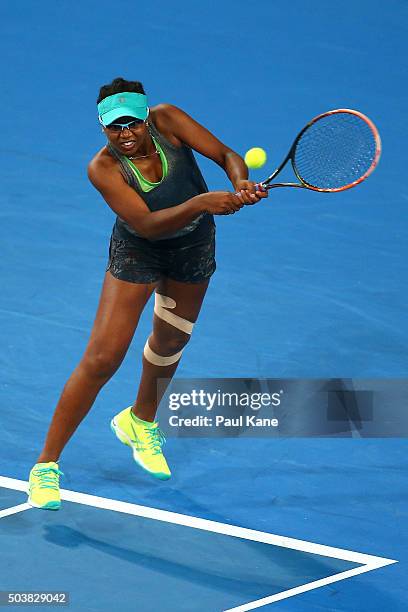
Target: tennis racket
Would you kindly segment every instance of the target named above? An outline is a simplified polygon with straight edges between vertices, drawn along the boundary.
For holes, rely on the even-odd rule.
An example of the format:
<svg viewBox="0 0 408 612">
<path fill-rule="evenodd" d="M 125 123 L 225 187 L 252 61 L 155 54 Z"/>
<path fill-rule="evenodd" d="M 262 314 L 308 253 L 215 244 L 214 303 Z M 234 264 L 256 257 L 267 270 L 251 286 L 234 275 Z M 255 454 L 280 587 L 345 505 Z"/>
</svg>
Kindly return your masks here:
<svg viewBox="0 0 408 612">
<path fill-rule="evenodd" d="M 266 179 L 259 185 L 267 190 L 278 187 L 288 187 L 305 188 L 320 192 L 340 192 L 353 187 L 365 180 L 373 171 L 377 165 L 381 154 L 381 140 L 377 129 L 371 120 L 359 111 L 347 109 L 336 109 L 319 115 L 310 121 L 300 132 L 296 138 L 287 156 L 278 168 Z M 289 161 L 299 182 L 272 182 Z"/>
</svg>

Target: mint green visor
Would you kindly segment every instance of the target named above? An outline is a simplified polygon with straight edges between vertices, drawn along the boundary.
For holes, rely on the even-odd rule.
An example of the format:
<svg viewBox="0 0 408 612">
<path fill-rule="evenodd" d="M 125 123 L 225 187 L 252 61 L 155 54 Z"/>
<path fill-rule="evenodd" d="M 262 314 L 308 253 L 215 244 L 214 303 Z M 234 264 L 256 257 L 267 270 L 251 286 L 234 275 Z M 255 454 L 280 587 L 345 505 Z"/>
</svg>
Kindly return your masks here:
<svg viewBox="0 0 408 612">
<path fill-rule="evenodd" d="M 119 118 L 128 116 L 143 120 L 147 119 L 148 113 L 147 98 L 145 94 L 130 92 L 122 92 L 107 97 L 100 102 L 97 106 L 100 120 L 103 126 L 106 126 L 112 123 Z"/>
</svg>

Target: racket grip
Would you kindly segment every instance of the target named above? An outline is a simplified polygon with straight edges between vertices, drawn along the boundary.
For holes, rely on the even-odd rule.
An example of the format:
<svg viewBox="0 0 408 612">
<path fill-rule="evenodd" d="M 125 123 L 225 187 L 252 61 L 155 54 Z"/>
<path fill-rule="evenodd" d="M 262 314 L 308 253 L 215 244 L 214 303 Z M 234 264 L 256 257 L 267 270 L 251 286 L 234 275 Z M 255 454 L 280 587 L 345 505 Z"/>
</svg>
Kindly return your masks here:
<svg viewBox="0 0 408 612">
<path fill-rule="evenodd" d="M 256 184 L 255 185 L 255 190 L 258 191 L 267 191 L 267 189 L 262 183 L 258 183 Z M 235 195 L 239 196 L 240 194 L 240 192 L 235 192 Z"/>
</svg>

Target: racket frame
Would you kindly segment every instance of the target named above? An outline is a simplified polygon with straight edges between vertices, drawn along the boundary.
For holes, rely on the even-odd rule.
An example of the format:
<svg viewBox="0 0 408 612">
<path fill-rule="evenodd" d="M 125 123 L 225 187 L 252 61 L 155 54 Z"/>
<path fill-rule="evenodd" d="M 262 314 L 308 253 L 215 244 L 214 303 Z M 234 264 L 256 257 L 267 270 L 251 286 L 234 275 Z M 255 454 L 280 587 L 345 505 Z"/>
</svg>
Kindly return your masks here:
<svg viewBox="0 0 408 612">
<path fill-rule="evenodd" d="M 378 164 L 381 154 L 381 141 L 378 130 L 372 121 L 365 115 L 358 111 L 350 109 L 335 109 L 318 115 L 315 117 L 300 131 L 292 145 L 286 157 L 283 161 L 269 177 L 260 183 L 261 187 L 268 189 L 279 187 L 288 187 L 305 188 L 320 192 L 331 193 L 344 191 L 353 187 L 365 180 L 373 171 Z M 307 129 L 319 120 L 325 117 L 340 113 L 347 113 L 352 114 L 365 121 L 371 130 L 375 141 L 376 149 L 373 161 L 367 171 L 360 177 L 354 181 L 344 186 L 333 188 L 320 188 L 307 183 L 300 175 L 296 166 L 295 159 L 295 155 L 298 142 Z M 282 170 L 290 159 L 292 167 L 299 183 L 287 182 L 270 184 L 271 182 Z"/>
</svg>

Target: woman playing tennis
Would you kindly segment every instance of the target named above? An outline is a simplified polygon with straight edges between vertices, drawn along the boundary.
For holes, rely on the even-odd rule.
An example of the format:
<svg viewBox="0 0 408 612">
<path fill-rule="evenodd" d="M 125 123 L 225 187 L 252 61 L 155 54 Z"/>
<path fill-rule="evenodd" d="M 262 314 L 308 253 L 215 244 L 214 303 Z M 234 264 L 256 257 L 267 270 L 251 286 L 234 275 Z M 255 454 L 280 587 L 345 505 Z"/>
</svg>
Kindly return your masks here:
<svg viewBox="0 0 408 612">
<path fill-rule="evenodd" d="M 118 369 L 127 352 L 142 312 L 151 295 L 155 292 L 153 328 L 144 348 L 141 380 L 134 404 L 113 417 L 110 426 L 120 441 L 130 447 L 137 464 L 155 478 L 167 480 L 171 473 L 162 451 L 163 439 L 155 417 L 159 399 L 156 383 L 158 378 L 172 378 L 197 320 L 210 278 L 215 270 L 215 227 L 213 215 L 233 214 L 245 205 L 257 202 L 268 195 L 248 179 L 248 170 L 243 159 L 180 109 L 168 104 L 161 104 L 149 109 L 142 83 L 119 78 L 102 87 L 97 101 L 99 120 L 108 143 L 94 156 L 88 167 L 88 178 L 117 216 L 110 240 L 109 258 L 96 317 L 84 355 L 67 382 L 56 407 L 43 449 L 30 473 L 28 503 L 39 508 L 58 510 L 61 504 L 59 489 L 59 458 L 64 447 L 93 404 L 98 393 Z M 192 149 L 214 161 L 224 169 L 235 192 L 209 192 L 193 155 Z"/>
</svg>

